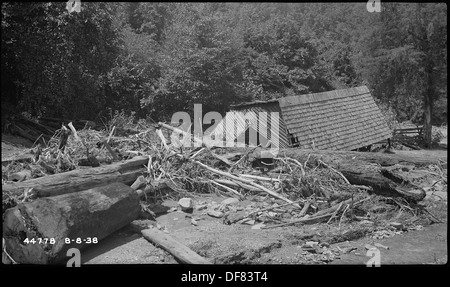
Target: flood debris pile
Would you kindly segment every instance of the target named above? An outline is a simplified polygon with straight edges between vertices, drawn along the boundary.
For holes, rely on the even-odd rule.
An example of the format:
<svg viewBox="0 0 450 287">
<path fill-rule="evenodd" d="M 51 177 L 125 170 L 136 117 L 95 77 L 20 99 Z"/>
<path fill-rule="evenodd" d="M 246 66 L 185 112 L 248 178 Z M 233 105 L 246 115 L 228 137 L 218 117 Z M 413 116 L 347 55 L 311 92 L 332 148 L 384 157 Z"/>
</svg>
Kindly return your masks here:
<svg viewBox="0 0 450 287">
<path fill-rule="evenodd" d="M 206 216 L 220 219 L 224 225 L 244 224 L 255 230 L 274 229 L 320 223 L 337 227 L 355 223 L 359 226 L 369 226 L 375 236 L 385 236 L 392 227 L 389 222 L 400 222 L 405 230 L 428 222 L 441 222 L 421 202 L 430 190 L 438 187 L 447 189 L 446 162 L 433 162 L 387 154 L 306 150 L 281 150 L 271 158 L 266 157 L 265 149 L 260 147 L 232 148 L 209 147 L 204 145 L 194 148 L 186 148 L 170 141 L 169 133 L 176 129 L 161 122 L 141 132 L 115 134 L 115 129 L 97 131 L 87 127 L 77 131 L 70 123 L 58 130 L 46 144 L 31 149 L 26 160 L 2 162 L 2 199 L 6 249 L 18 262 L 47 263 L 57 262 L 72 243 L 63 245 L 41 244 L 22 244 L 26 238 L 56 238 L 60 241 L 70 237 L 95 237 L 100 240 L 137 218 L 155 218 L 159 212 L 154 209 L 155 204 L 169 198 L 179 200 L 180 209 L 185 212 L 200 211 Z M 334 254 L 325 243 L 308 242 L 305 248 L 331 260 Z M 229 198 L 221 203 L 206 203 L 201 200 L 202 195 L 212 193 Z M 408 177 L 408 173 L 420 173 L 437 180 L 433 184 Z M 242 208 L 234 203 L 256 197 L 263 198 Z M 146 230 L 145 236 L 160 242 L 162 234 Z M 190 221 L 195 226 L 201 224 L 197 217 Z M 88 243 L 76 246 L 83 249 Z M 72 218 L 78 218 L 75 226 Z"/>
</svg>

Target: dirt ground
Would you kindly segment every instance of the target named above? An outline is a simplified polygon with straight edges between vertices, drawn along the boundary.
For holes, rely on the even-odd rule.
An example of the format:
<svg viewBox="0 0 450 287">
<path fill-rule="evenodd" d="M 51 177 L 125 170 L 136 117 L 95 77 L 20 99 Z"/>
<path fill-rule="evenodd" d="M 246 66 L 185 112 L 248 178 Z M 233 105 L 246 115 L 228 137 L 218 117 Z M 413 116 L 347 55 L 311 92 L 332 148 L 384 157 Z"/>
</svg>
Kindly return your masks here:
<svg viewBox="0 0 450 287">
<path fill-rule="evenodd" d="M 165 228 L 169 234 L 181 243 L 186 245 L 215 264 L 347 264 L 365 265 L 371 257 L 367 255 L 366 244 L 382 244 L 390 249 L 379 248 L 381 263 L 389 265 L 400 264 L 445 264 L 447 260 L 447 222 L 425 226 L 419 230 L 410 230 L 387 238 L 377 239 L 361 234 L 356 234 L 348 238 L 335 235 L 344 234 L 350 230 L 358 230 L 359 224 L 349 226 L 344 224 L 340 233 L 337 226 L 322 224 L 299 226 L 290 226 L 273 229 L 252 229 L 250 225 L 242 224 L 225 225 L 221 219 L 216 219 L 204 214 L 200 211 L 195 211 L 191 214 L 176 211 L 158 216 L 156 222 L 149 220 L 137 220 L 94 246 L 82 252 L 82 264 L 177 264 L 176 260 L 169 254 L 156 247 L 140 236 L 139 228 L 158 225 Z M 332 257 L 315 252 L 305 251 L 302 247 L 306 241 L 317 241 L 325 246 L 334 253 Z M 239 206 L 244 207 L 259 200 L 269 200 L 255 197 L 251 200 L 246 200 L 239 202 Z M 225 198 L 204 196 L 201 200 L 205 202 L 219 202 Z M 447 201 L 440 202 L 441 215 L 447 213 Z M 163 204 L 169 207 L 176 206 L 176 202 L 168 201 Z M 197 227 L 191 224 L 191 218 L 199 218 Z M 351 252 L 345 254 L 339 250 L 354 248 Z M 431 204 L 435 203 L 436 199 L 426 199 Z M 328 244 L 327 241 L 336 243 Z"/>
<path fill-rule="evenodd" d="M 230 225 L 224 224 L 222 218 L 214 218 L 208 215 L 205 210 L 195 210 L 191 213 L 176 211 L 157 214 L 156 220 L 137 220 L 85 250 L 81 251 L 82 264 L 177 264 L 177 260 L 168 253 L 150 243 L 140 235 L 140 229 L 152 227 L 164 229 L 177 240 L 215 264 L 338 264 L 365 265 L 371 257 L 365 245 L 381 244 L 389 249 L 379 248 L 381 265 L 408 264 L 446 264 L 448 259 L 447 238 L 447 190 L 435 191 L 430 190 L 422 204 L 444 223 L 425 224 L 414 230 L 403 230 L 388 238 L 375 239 L 373 233 L 367 232 L 367 222 L 362 221 L 339 225 L 337 223 L 279 227 L 272 229 L 252 229 L 252 225 L 236 223 Z M 31 144 L 9 137 L 2 137 L 2 159 L 21 154 Z M 252 195 L 235 205 L 235 209 L 239 212 L 255 206 L 268 206 L 278 201 L 266 196 Z M 439 159 L 447 161 L 447 151 L 442 149 L 436 150 L 406 151 L 395 151 L 400 153 Z M 194 196 L 194 202 L 198 205 L 220 203 L 226 198 L 215 195 Z M 165 210 L 178 206 L 176 201 L 169 200 L 161 203 Z M 313 244 L 321 247 L 305 248 L 305 244 Z M 197 225 L 192 225 L 192 219 L 196 219 Z"/>
</svg>

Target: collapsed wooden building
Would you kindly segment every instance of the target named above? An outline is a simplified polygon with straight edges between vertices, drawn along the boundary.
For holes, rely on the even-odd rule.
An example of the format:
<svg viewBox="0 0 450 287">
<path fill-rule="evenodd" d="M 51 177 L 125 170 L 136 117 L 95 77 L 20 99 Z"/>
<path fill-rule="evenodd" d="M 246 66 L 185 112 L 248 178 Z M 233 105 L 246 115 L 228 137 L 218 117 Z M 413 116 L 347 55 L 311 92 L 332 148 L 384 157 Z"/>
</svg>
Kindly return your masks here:
<svg viewBox="0 0 450 287">
<path fill-rule="evenodd" d="M 290 147 L 297 147 L 305 149 L 338 150 L 356 150 L 391 138 L 392 134 L 369 90 L 366 86 L 357 87 L 326 92 L 286 97 L 265 101 L 250 102 L 232 106 L 230 111 L 218 125 L 215 130 L 216 134 L 233 134 L 236 142 L 243 142 L 251 146 L 259 144 L 264 146 L 269 140 L 273 146 L 283 148 Z M 256 142 L 249 136 L 254 129 L 258 136 Z"/>
</svg>

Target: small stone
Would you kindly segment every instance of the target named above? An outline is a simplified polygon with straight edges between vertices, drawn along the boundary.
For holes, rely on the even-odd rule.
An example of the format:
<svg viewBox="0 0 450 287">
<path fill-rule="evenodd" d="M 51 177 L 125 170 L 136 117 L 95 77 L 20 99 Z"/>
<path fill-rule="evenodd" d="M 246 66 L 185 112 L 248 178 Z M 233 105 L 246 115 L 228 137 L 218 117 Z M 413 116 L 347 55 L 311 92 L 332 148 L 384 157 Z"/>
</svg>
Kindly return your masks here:
<svg viewBox="0 0 450 287">
<path fill-rule="evenodd" d="M 239 202 L 239 199 L 235 198 L 228 198 L 224 200 L 220 203 L 223 205 L 230 205 L 235 204 Z"/>
<path fill-rule="evenodd" d="M 269 215 L 267 216 L 274 217 L 278 214 L 277 213 L 273 212 L 271 212 L 269 211 L 267 214 Z"/>
<path fill-rule="evenodd" d="M 304 244 L 306 245 L 310 245 L 309 246 L 313 247 L 319 244 L 319 242 L 312 241 L 308 241 Z"/>
<path fill-rule="evenodd" d="M 217 218 L 221 218 L 224 214 L 224 213 L 220 211 L 210 210 L 207 213 L 209 216 Z"/>
<path fill-rule="evenodd" d="M 193 219 L 191 219 L 191 224 L 195 226 L 198 226 L 198 224 L 197 220 Z"/>
<path fill-rule="evenodd" d="M 192 210 L 193 206 L 193 200 L 190 198 L 183 198 L 179 200 L 178 203 L 182 210 L 182 211 L 191 210 Z"/>
<path fill-rule="evenodd" d="M 260 223 L 253 225 L 251 228 L 251 229 L 258 230 L 262 228 L 263 227 L 265 227 L 265 224 L 261 223 Z"/>
</svg>

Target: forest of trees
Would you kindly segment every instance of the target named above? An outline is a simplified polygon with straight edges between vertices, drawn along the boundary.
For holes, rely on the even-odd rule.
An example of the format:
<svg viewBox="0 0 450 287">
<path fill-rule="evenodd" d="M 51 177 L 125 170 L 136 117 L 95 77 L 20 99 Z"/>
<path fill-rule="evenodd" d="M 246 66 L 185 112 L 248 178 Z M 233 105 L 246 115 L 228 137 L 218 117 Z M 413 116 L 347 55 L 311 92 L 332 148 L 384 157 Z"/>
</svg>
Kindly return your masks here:
<svg viewBox="0 0 450 287">
<path fill-rule="evenodd" d="M 135 112 L 138 117 L 162 121 L 169 120 L 175 111 L 192 111 L 195 103 L 203 104 L 203 112 L 214 111 L 225 113 L 231 104 L 255 100 L 263 100 L 363 85 L 367 85 L 381 107 L 394 113 L 398 121 L 410 120 L 420 124 L 441 124 L 447 122 L 447 5 L 443 3 L 381 3 L 381 12 L 368 13 L 365 3 L 135 3 L 81 2 L 81 13 L 68 13 L 65 3 L 2 2 L 1 68 L 2 82 L 2 120 L 4 113 L 25 112 L 34 117 L 44 116 L 88 119 L 95 120 L 111 111 Z"/>
</svg>

